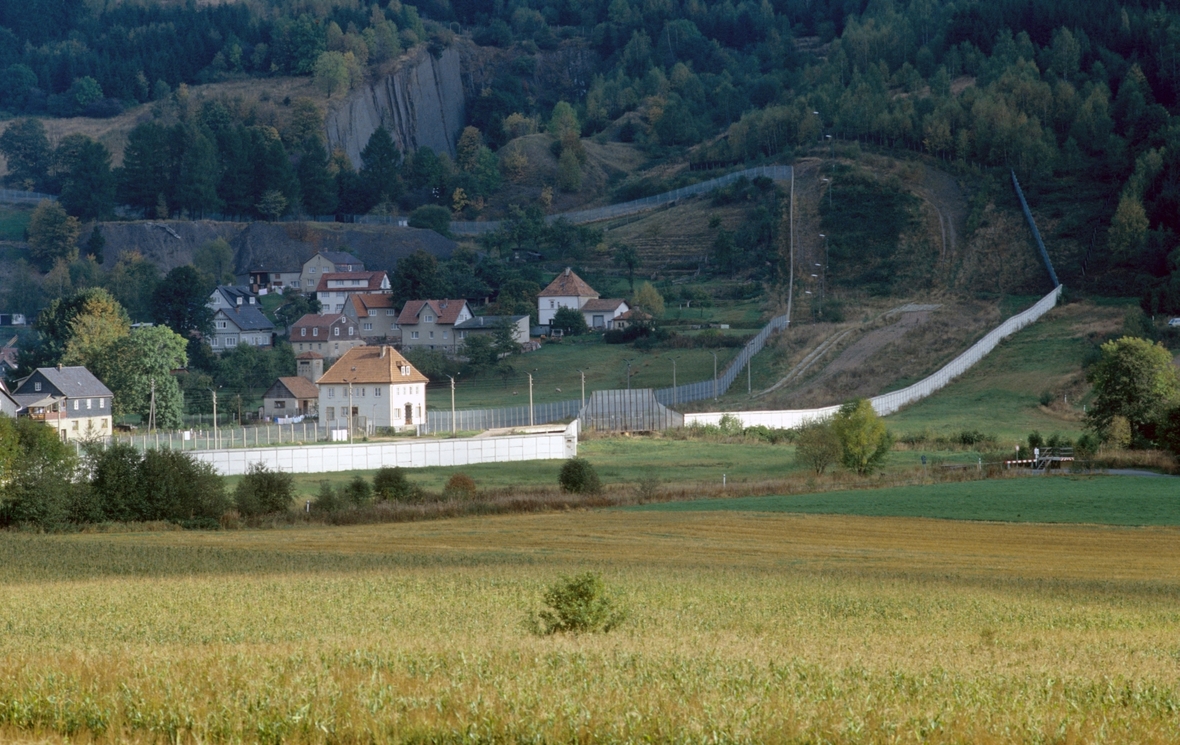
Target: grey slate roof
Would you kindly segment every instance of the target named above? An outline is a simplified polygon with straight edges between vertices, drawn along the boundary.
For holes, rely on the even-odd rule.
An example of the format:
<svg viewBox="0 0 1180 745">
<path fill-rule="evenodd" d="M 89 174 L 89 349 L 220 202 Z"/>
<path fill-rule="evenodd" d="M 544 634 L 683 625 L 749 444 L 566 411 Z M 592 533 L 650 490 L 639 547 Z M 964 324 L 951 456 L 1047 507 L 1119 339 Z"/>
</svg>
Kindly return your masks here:
<svg viewBox="0 0 1180 745">
<path fill-rule="evenodd" d="M 465 330 L 487 328 L 493 328 L 501 324 L 514 324 L 527 317 L 527 315 L 516 315 L 512 316 L 477 316 L 455 325 L 455 330 Z"/>
<path fill-rule="evenodd" d="M 70 367 L 50 367 L 38 368 L 37 372 L 41 374 L 49 384 L 69 398 L 88 397 L 110 397 L 114 394 L 97 378 L 84 367 L 80 366 Z M 27 379 L 22 380 L 17 390 L 27 396 L 28 392 L 21 392 L 21 387 Z M 43 397 L 45 393 L 36 393 L 37 398 Z"/>
<path fill-rule="evenodd" d="M 216 292 L 220 293 L 229 305 L 237 305 L 237 298 L 242 298 L 242 304 L 247 305 L 252 304 L 249 298 L 255 298 L 255 305 L 257 302 L 257 295 L 251 291 L 249 287 L 245 286 L 235 286 L 221 285 L 216 288 Z"/>
<path fill-rule="evenodd" d="M 243 331 L 272 331 L 276 328 L 257 306 L 245 305 L 236 306 L 232 309 L 222 309 L 218 311 L 218 315 L 223 315 Z"/>
<path fill-rule="evenodd" d="M 364 263 L 359 259 L 348 252 L 330 251 L 319 251 L 318 253 L 326 259 L 334 264 L 348 264 L 353 266 L 352 271 L 364 271 Z"/>
</svg>

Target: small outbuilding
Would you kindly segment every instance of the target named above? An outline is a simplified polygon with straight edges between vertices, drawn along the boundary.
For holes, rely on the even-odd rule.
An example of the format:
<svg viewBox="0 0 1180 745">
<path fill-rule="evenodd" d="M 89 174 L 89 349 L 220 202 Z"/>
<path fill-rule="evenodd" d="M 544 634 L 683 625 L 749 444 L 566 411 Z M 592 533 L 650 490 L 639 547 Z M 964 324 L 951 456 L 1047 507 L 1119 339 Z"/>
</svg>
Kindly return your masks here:
<svg viewBox="0 0 1180 745">
<path fill-rule="evenodd" d="M 263 416 L 270 418 L 284 418 L 296 416 L 318 416 L 319 391 L 315 384 L 303 377 L 295 376 L 293 377 L 280 377 L 263 396 Z"/>
</svg>

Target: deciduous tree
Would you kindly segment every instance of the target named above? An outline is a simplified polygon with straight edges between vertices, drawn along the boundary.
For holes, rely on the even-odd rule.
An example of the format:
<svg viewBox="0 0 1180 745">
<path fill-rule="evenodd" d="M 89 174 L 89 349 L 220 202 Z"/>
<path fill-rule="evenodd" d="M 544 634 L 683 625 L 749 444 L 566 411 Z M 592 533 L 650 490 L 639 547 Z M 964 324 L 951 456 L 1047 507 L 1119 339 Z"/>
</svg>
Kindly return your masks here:
<svg viewBox="0 0 1180 745">
<path fill-rule="evenodd" d="M 1124 337 L 1102 344 L 1100 359 L 1088 370 L 1087 377 L 1093 387 L 1094 399 L 1087 409 L 1087 424 L 1101 436 L 1108 432 L 1115 417 L 1124 417 L 1129 423 L 1133 434 L 1148 439 L 1152 438 L 1155 425 L 1170 405 L 1175 404 L 1180 397 L 1180 378 L 1172 361 L 1172 354 L 1161 344 L 1134 337 Z"/>
<path fill-rule="evenodd" d="M 888 454 L 893 442 L 892 437 L 868 400 L 864 399 L 857 399 L 844 404 L 834 418 L 832 427 L 841 444 L 841 464 L 860 475 L 867 475 L 881 466 Z"/>
<path fill-rule="evenodd" d="M 32 213 L 28 227 L 30 254 L 33 261 L 43 271 L 48 271 L 59 259 L 70 263 L 78 258 L 77 242 L 81 228 L 78 219 L 68 214 L 60 204 L 43 199 Z"/>
</svg>

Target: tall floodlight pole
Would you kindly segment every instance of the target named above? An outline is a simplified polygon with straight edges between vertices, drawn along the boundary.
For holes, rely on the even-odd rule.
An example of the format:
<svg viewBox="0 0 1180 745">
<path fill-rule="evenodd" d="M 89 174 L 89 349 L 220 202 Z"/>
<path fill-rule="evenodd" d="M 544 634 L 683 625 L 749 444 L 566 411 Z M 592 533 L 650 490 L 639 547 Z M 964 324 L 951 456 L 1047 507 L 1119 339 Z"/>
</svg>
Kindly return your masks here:
<svg viewBox="0 0 1180 745">
<path fill-rule="evenodd" d="M 717 365 L 718 365 L 716 352 L 709 352 L 712 354 L 714 361 L 713 384 L 713 398 L 716 402 L 717 398 Z"/>
<path fill-rule="evenodd" d="M 627 390 L 631 390 L 631 374 L 630 372 L 632 359 L 625 359 L 626 367 L 626 376 Z"/>
<path fill-rule="evenodd" d="M 220 445 L 217 415 L 217 393 L 216 389 L 209 388 L 212 394 L 213 416 L 214 444 L 215 449 L 220 449 Z"/>
<path fill-rule="evenodd" d="M 677 381 L 677 373 L 676 369 L 677 363 L 677 358 L 670 358 L 673 368 L 673 405 L 676 405 L 678 396 Z"/>
<path fill-rule="evenodd" d="M 578 369 L 581 379 L 581 406 L 584 407 L 585 405 L 585 371 L 581 369 Z"/>
<path fill-rule="evenodd" d="M 447 376 L 450 380 L 452 419 L 452 434 L 456 434 L 456 421 L 455 398 L 455 377 L 448 375 Z"/>
<path fill-rule="evenodd" d="M 526 373 L 529 380 L 529 420 L 530 426 L 534 426 L 534 416 L 533 393 L 533 377 L 531 373 Z"/>
<path fill-rule="evenodd" d="M 353 386 L 352 381 L 348 381 L 348 411 L 347 415 L 349 444 L 353 444 Z"/>
</svg>

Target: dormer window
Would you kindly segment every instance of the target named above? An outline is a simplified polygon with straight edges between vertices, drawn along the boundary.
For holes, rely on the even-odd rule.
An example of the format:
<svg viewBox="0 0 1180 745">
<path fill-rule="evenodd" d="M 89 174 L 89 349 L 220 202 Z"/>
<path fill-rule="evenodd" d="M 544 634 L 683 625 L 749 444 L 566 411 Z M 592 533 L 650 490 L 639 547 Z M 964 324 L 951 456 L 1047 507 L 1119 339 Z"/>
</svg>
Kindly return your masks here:
<svg viewBox="0 0 1180 745">
<path fill-rule="evenodd" d="M 300 336 L 306 336 L 306 332 L 307 330 L 306 328 L 302 328 L 300 329 L 301 333 Z"/>
<path fill-rule="evenodd" d="M 317 328 L 313 328 L 313 336 L 318 336 L 318 330 L 319 332 L 318 326 Z"/>
<path fill-rule="evenodd" d="M 42 388 L 42 386 L 41 382 L 35 382 L 34 385 L 34 391 L 37 392 L 41 392 Z"/>
<path fill-rule="evenodd" d="M 426 315 L 423 319 L 425 323 L 431 323 L 435 321 L 434 317 L 430 315 Z"/>
</svg>

